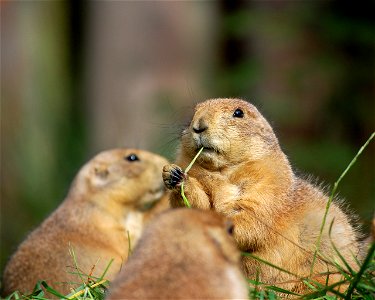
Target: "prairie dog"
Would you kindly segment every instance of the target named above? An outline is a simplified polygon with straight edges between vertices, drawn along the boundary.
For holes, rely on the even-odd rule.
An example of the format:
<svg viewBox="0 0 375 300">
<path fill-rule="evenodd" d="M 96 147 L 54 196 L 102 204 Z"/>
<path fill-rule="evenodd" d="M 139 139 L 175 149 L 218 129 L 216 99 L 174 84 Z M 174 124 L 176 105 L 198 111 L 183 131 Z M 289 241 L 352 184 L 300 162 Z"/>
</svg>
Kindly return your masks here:
<svg viewBox="0 0 375 300">
<path fill-rule="evenodd" d="M 166 187 L 172 190 L 170 201 L 172 207 L 184 206 L 180 195 L 181 183 L 184 182 L 185 194 L 193 207 L 214 210 L 232 219 L 235 225 L 234 236 L 239 248 L 284 269 L 298 276 L 288 274 L 248 257 L 242 257 L 242 267 L 248 277 L 253 278 L 259 269 L 260 281 L 270 284 L 276 284 L 295 291 L 301 291 L 306 287 L 298 279 L 309 276 L 315 248 L 328 198 L 320 188 L 295 175 L 287 158 L 281 149 L 271 126 L 253 105 L 245 101 L 237 99 L 212 99 L 198 104 L 190 124 L 183 132 L 181 138 L 181 145 L 177 155 L 176 164 L 166 165 L 163 170 L 163 176 Z M 349 217 L 341 210 L 339 202 L 335 201 L 330 208 L 321 241 L 321 257 L 316 260 L 312 274 L 314 279 L 325 284 L 327 278 L 320 273 L 338 271 L 330 262 L 334 261 L 343 265 L 330 243 L 329 228 L 333 221 L 331 236 L 333 242 L 350 265 L 355 266 L 355 257 L 359 251 L 356 231 L 349 222 Z M 205 148 L 187 175 L 182 171 L 190 162 L 201 147 Z M 329 275 L 329 284 L 341 278 L 338 273 Z"/>
<path fill-rule="evenodd" d="M 79 286 L 82 282 L 78 276 L 68 272 L 78 272 L 74 267 L 73 259 L 69 253 L 69 244 L 73 248 L 80 270 L 85 274 L 89 274 L 94 266 L 92 276 L 100 277 L 111 259 L 115 259 L 105 277 L 111 280 L 118 272 L 122 264 L 127 260 L 128 252 L 128 232 L 133 246 L 142 233 L 144 218 L 149 218 L 153 210 L 145 211 L 147 206 L 160 200 L 167 204 L 164 185 L 160 173 L 167 160 L 160 156 L 146 151 L 131 149 L 114 149 L 100 153 L 82 167 L 72 184 L 67 196 L 57 209 L 37 228 L 31 233 L 19 247 L 6 266 L 3 276 L 3 294 L 7 295 L 16 290 L 26 293 L 31 291 L 38 280 L 44 280 L 59 292 L 67 294 L 71 292 L 70 288 Z M 87 284 L 88 278 L 84 276 Z M 79 284 L 66 284 L 71 282 Z"/>
<path fill-rule="evenodd" d="M 161 214 L 148 224 L 140 240 L 120 274 L 110 287 L 108 300 L 123 299 L 231 299 L 248 299 L 247 285 L 243 275 L 240 270 L 240 254 L 236 247 L 235 243 L 228 233 L 232 233 L 233 225 L 215 212 L 205 212 L 194 209 L 181 208 L 168 211 Z"/>
</svg>

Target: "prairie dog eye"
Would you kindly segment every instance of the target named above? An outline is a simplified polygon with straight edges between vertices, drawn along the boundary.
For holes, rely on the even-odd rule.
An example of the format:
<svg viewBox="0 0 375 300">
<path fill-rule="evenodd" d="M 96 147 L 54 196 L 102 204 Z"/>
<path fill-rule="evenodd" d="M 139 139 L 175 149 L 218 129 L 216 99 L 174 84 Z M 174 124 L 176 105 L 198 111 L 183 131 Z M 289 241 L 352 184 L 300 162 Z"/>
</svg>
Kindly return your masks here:
<svg viewBox="0 0 375 300">
<path fill-rule="evenodd" d="M 130 155 L 124 158 L 125 159 L 130 162 L 139 161 L 139 160 L 138 156 L 134 154 L 130 154 Z"/>
<path fill-rule="evenodd" d="M 233 116 L 234 117 L 239 118 L 243 118 L 244 116 L 244 111 L 243 113 L 242 109 L 238 108 L 234 111 Z"/>
</svg>

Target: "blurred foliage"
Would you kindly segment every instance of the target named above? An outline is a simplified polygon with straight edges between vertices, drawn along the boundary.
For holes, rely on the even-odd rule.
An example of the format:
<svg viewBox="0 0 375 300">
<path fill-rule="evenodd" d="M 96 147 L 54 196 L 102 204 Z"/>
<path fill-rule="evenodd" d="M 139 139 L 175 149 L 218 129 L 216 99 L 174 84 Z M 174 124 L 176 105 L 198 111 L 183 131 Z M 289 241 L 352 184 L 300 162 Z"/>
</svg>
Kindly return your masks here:
<svg viewBox="0 0 375 300">
<path fill-rule="evenodd" d="M 1 17 L 2 59 L 9 59 L 2 62 L 2 72 L 1 111 L 1 227 L 1 245 L 0 268 L 1 270 L 9 255 L 26 234 L 51 212 L 64 197 L 73 178 L 80 167 L 87 159 L 87 149 L 85 135 L 85 117 L 77 84 L 82 84 L 80 76 L 80 65 L 75 61 L 79 56 L 79 52 L 73 51 L 77 45 L 72 46 L 73 42 L 70 28 L 72 17 L 68 2 L 38 2 L 11 3 L 5 2 L 1 4 Z"/>
</svg>

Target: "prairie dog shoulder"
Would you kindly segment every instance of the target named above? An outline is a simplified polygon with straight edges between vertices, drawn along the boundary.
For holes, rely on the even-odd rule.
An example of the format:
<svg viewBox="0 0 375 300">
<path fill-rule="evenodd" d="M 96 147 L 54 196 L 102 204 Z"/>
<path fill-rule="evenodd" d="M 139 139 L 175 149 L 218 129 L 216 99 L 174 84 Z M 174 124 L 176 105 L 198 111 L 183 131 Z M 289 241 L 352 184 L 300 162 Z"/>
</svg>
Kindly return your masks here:
<svg viewBox="0 0 375 300">
<path fill-rule="evenodd" d="M 146 151 L 135 149 L 113 149 L 101 153 L 97 155 L 82 167 L 76 176 L 65 199 L 57 209 L 38 227 L 31 233 L 19 247 L 6 266 L 3 277 L 3 294 L 5 295 L 17 290 L 24 292 L 30 292 L 38 280 L 45 280 L 59 291 L 69 293 L 69 285 L 55 284 L 59 282 L 78 282 L 77 277 L 67 272 L 74 271 L 73 264 L 73 260 L 69 253 L 69 245 L 74 249 L 80 269 L 88 275 L 95 264 L 93 276 L 100 276 L 112 257 L 114 261 L 108 273 L 108 279 L 113 277 L 127 259 L 128 251 L 128 232 L 133 245 L 137 241 L 143 229 L 144 218 L 151 214 L 153 209 L 146 211 L 146 207 L 166 197 L 163 182 L 160 177 L 160 170 L 167 160 L 160 156 Z"/>
<path fill-rule="evenodd" d="M 232 238 L 228 235 L 232 230 L 232 225 L 221 216 L 213 212 L 203 212 L 199 210 L 182 208 L 167 211 L 156 218 L 148 225 L 127 264 L 116 280 L 112 283 L 108 299 L 153 299 L 157 298 L 164 299 L 222 299 L 226 298 L 247 299 L 247 289 L 245 281 L 239 267 L 239 253 Z"/>
<path fill-rule="evenodd" d="M 193 207 L 214 210 L 232 219 L 235 225 L 234 236 L 240 249 L 254 254 L 297 275 L 297 279 L 309 275 L 312 258 L 328 198 L 326 194 L 317 187 L 297 177 L 294 173 L 287 158 L 281 149 L 277 138 L 268 122 L 251 103 L 238 99 L 212 99 L 198 104 L 190 124 L 181 135 L 181 143 L 175 164 L 166 165 L 163 170 L 163 176 L 166 187 L 172 191 L 170 198 L 171 206 L 176 207 L 183 205 L 180 194 L 180 185 L 184 182 L 185 194 Z M 333 239 L 351 266 L 356 265 L 353 256 L 358 253 L 357 232 L 349 223 L 349 218 L 336 203 L 332 203 L 327 220 L 335 220 L 332 227 Z M 261 281 L 271 284 L 289 282 L 295 278 L 245 257 L 242 266 L 248 276 L 254 277 L 259 267 Z M 322 245 L 326 258 L 318 259 L 314 269 L 315 274 L 336 270 L 332 261 L 338 258 L 330 242 L 327 223 L 322 239 Z M 203 151 L 187 175 L 182 171 L 203 146 Z M 284 285 L 296 291 L 304 287 L 291 284 Z"/>
</svg>

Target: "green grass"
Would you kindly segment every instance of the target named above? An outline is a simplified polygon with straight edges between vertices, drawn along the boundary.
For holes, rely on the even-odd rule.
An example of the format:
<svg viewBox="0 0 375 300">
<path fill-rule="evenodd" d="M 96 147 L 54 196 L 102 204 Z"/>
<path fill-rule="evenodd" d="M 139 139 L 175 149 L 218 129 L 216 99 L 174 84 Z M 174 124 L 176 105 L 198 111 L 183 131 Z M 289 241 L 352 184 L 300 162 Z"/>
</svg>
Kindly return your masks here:
<svg viewBox="0 0 375 300">
<path fill-rule="evenodd" d="M 102 278 L 93 278 L 88 274 L 84 274 L 80 273 L 79 277 L 86 277 L 89 279 L 85 282 L 84 282 L 68 295 L 63 295 L 62 293 L 48 285 L 47 281 L 39 281 L 35 286 L 33 290 L 30 294 L 23 294 L 17 291 L 6 297 L 5 300 L 28 299 L 33 299 L 44 300 L 49 299 L 50 295 L 54 295 L 61 299 L 82 299 L 101 300 L 105 298 L 105 293 L 109 286 L 109 280 Z M 110 262 L 105 272 L 110 268 Z"/>
<path fill-rule="evenodd" d="M 108 288 L 109 284 L 108 280 L 104 279 L 99 281 L 89 283 L 85 283 L 75 289 L 75 291 L 67 295 L 63 295 L 59 292 L 48 285 L 48 283 L 44 281 L 40 281 L 36 284 L 32 293 L 27 295 L 23 295 L 23 294 L 17 291 L 5 298 L 6 300 L 21 299 L 32 299 L 45 300 L 49 299 L 48 294 L 54 295 L 61 299 L 82 299 L 101 300 L 105 298 L 105 293 Z"/>
<path fill-rule="evenodd" d="M 6 297 L 5 300 L 28 299 L 35 299 L 42 300 L 49 299 L 48 296 L 52 295 L 62 299 L 82 299 L 101 300 L 105 298 L 105 293 L 109 286 L 109 281 L 105 277 L 114 259 L 110 260 L 100 277 L 95 277 L 91 274 L 87 274 L 82 272 L 79 267 L 74 250 L 70 245 L 69 248 L 69 253 L 72 258 L 74 265 L 74 271 L 66 271 L 69 273 L 77 276 L 81 285 L 71 283 L 72 285 L 78 285 L 78 287 L 74 288 L 70 294 L 65 295 L 53 288 L 44 280 L 37 282 L 33 290 L 30 294 L 23 294 L 17 291 Z M 90 273 L 95 269 L 96 263 L 91 269 Z"/>
<path fill-rule="evenodd" d="M 198 157 L 201 153 L 203 151 L 204 147 L 202 147 L 195 156 L 188 166 L 185 170 L 184 172 L 186 175 L 191 168 L 195 162 Z M 182 182 L 181 185 L 181 195 L 183 200 L 186 207 L 191 208 L 191 207 L 190 203 L 185 195 L 184 190 L 184 182 Z"/>
<path fill-rule="evenodd" d="M 254 279 L 247 279 L 249 286 L 249 299 L 268 299 L 272 300 L 287 296 L 292 297 L 297 297 L 301 299 L 329 300 L 338 299 L 358 299 L 371 300 L 375 299 L 375 242 L 370 245 L 366 256 L 362 263 L 358 262 L 358 271 L 351 268 L 336 248 L 332 240 L 331 241 L 332 245 L 347 270 L 344 270 L 340 265 L 336 263 L 337 272 L 341 273 L 343 280 L 330 285 L 324 285 L 315 281 L 310 278 L 298 278 L 297 274 L 295 277 L 306 285 L 308 292 L 302 295 L 283 289 L 279 287 L 260 282 L 258 276 Z M 31 294 L 24 295 L 19 292 L 15 292 L 5 298 L 6 300 L 27 299 L 34 299 L 45 300 L 49 293 L 63 299 L 74 299 L 81 300 L 85 299 L 98 300 L 104 300 L 106 291 L 110 285 L 109 281 L 104 278 L 113 261 L 108 262 L 107 268 L 99 278 L 95 278 L 88 274 L 83 274 L 80 270 L 73 250 L 69 249 L 72 257 L 77 275 L 82 283 L 81 285 L 68 295 L 63 295 L 56 290 L 50 287 L 47 282 L 43 281 L 38 282 Z M 311 270 L 319 253 L 321 238 L 324 226 L 326 226 L 326 216 L 333 200 L 337 189 L 341 181 L 347 173 L 353 166 L 358 158 L 374 137 L 374 132 L 362 147 L 335 183 L 328 201 L 325 214 L 316 246 Z M 244 256 L 252 257 L 260 262 L 287 274 L 293 275 L 288 271 L 249 253 L 243 253 Z M 347 287 L 346 291 L 338 291 L 334 288 L 344 283 Z M 201 152 L 202 148 L 185 171 L 187 173 Z M 190 204 L 186 198 L 185 206 L 190 207 Z M 129 254 L 131 254 L 131 245 L 129 240 Z M 330 223 L 330 232 L 332 227 Z"/>
<path fill-rule="evenodd" d="M 346 299 L 375 299 L 375 281 L 374 277 L 375 271 L 375 243 L 372 243 L 364 260 L 361 264 L 358 262 L 359 269 L 356 273 L 353 269 L 349 274 L 341 266 L 337 265 L 337 271 L 341 273 L 343 278 L 342 280 L 331 285 L 324 285 L 317 282 L 310 278 L 298 278 L 297 274 L 295 276 L 298 280 L 304 283 L 307 288 L 307 292 L 302 295 L 281 288 L 276 286 L 268 285 L 259 281 L 259 279 L 253 280 L 247 279 L 250 285 L 249 294 L 249 299 L 278 299 L 279 297 L 292 296 L 302 299 Z M 293 275 L 289 272 L 264 260 L 249 253 L 243 253 L 244 256 L 248 256 L 259 261 L 261 263 L 277 269 L 282 272 Z M 339 292 L 335 288 L 340 285 L 344 285 L 348 286 L 347 290 Z"/>
</svg>

